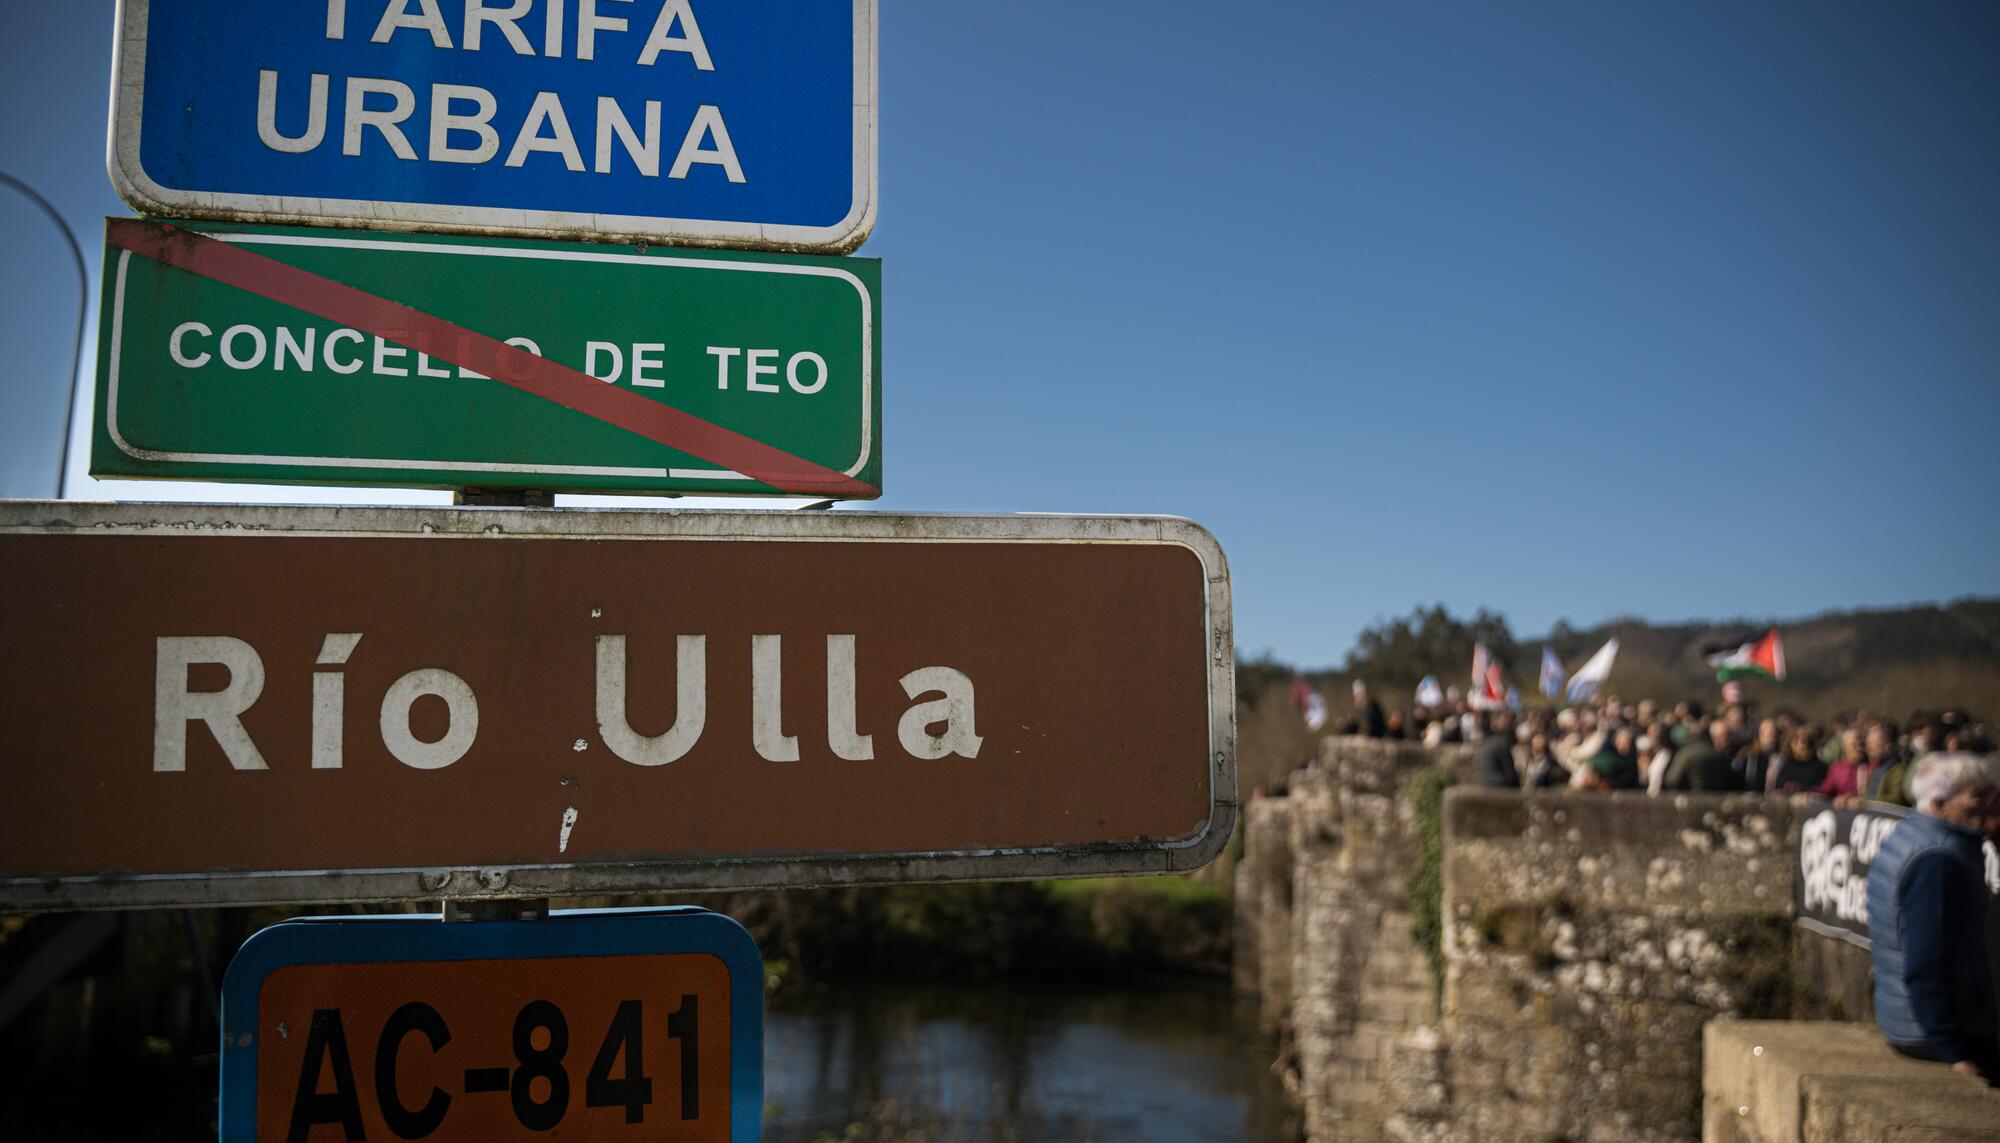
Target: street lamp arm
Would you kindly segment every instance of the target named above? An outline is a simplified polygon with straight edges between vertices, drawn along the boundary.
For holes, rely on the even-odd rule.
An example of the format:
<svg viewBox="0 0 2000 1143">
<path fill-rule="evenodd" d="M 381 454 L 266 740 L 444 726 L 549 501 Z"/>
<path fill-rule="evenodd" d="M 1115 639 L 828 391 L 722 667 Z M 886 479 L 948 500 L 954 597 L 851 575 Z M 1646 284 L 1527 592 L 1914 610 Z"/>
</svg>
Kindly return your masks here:
<svg viewBox="0 0 2000 1143">
<path fill-rule="evenodd" d="M 32 202 L 54 223 L 69 248 L 78 275 L 79 299 L 68 398 L 66 406 L 55 485 L 55 499 L 62 499 L 65 495 L 74 412 L 79 384 L 78 380 L 88 307 L 89 277 L 81 246 L 73 230 L 51 202 L 24 181 L 0 170 L 0 184 L 13 188 Z"/>
</svg>

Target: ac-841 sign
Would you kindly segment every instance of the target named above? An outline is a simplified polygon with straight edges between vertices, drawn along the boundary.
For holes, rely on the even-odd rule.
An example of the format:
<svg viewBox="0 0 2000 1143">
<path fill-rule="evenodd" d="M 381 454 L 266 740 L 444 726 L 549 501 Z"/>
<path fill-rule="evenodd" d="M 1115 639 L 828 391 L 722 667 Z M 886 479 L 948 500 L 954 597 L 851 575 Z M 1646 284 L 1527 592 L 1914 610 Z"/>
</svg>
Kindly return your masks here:
<svg viewBox="0 0 2000 1143">
<path fill-rule="evenodd" d="M 180 217 L 840 251 L 864 241 L 874 216 L 875 0 L 129 0 L 121 5 L 110 169 L 119 193 L 141 211 Z"/>
<path fill-rule="evenodd" d="M 755 943 L 736 922 L 702 909 L 562 910 L 535 921 L 454 922 L 406 916 L 297 919 L 265 929 L 246 943 L 231 963 L 223 990 L 219 1136 L 223 1143 L 308 1143 L 394 1139 L 452 1143 L 544 1138 L 749 1143 L 761 1137 L 763 973 Z"/>
</svg>

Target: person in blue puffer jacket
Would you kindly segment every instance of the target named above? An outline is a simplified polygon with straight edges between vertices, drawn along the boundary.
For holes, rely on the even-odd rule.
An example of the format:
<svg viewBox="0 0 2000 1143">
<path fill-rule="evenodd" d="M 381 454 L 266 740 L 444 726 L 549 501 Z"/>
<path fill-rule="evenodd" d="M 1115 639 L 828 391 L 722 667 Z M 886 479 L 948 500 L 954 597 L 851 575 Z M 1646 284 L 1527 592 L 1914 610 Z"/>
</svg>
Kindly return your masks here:
<svg viewBox="0 0 2000 1143">
<path fill-rule="evenodd" d="M 2000 833 L 2000 760 L 1963 754 L 1932 754 L 1920 762 L 1910 782 L 1917 809 L 1884 840 L 1869 870 L 1867 895 L 1877 1021 L 1890 1046 L 1906 1056 L 1950 1064 L 1954 1070 L 1995 1083 L 2000 1080 L 2000 1051 L 1996 1050 L 1995 994 L 1986 937 L 1991 894 L 1985 882 L 1984 839 Z"/>
</svg>

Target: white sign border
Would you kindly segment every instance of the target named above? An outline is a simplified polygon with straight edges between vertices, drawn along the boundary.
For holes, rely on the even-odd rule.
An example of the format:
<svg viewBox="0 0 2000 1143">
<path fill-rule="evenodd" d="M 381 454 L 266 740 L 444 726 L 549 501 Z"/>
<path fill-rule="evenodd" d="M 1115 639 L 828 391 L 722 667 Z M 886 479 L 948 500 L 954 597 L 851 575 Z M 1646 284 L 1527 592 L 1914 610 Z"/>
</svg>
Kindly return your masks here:
<svg viewBox="0 0 2000 1143">
<path fill-rule="evenodd" d="M 577 465 L 541 465 L 495 462 L 204 453 L 149 449 L 130 443 L 121 430 L 118 417 L 127 270 L 134 252 L 122 249 L 116 264 L 110 322 L 111 335 L 106 364 L 105 428 L 114 446 L 132 458 L 146 462 L 349 469 L 380 469 L 440 474 L 471 472 L 606 478 L 611 477 L 669 480 L 750 481 L 752 477 L 726 469 L 649 468 Z M 848 271 L 832 266 L 815 266 L 586 251 L 473 246 L 416 241 L 293 235 L 215 232 L 208 237 L 241 245 L 294 245 L 560 261 L 585 261 L 630 265 L 788 274 L 845 279 L 861 298 L 860 456 L 842 474 L 854 478 L 868 465 L 873 452 L 874 300 L 866 284 Z M 769 495 L 762 491 L 724 487 L 701 491 L 721 495 Z M 646 490 L 618 489 L 614 492 L 644 494 Z M 175 479 L 205 479 L 179 475 Z"/>
<path fill-rule="evenodd" d="M 1210 863 L 1231 842 L 1238 810 L 1232 584 L 1225 554 L 1213 534 L 1188 519 L 1165 516 L 1010 515 L 609 509 L 419 508 L 94 503 L 71 501 L 0 501 L 0 533 L 154 536 L 420 538 L 428 542 L 513 543 L 569 539 L 704 541 L 760 539 L 789 542 L 958 544 L 1037 543 L 1182 547 L 1198 558 L 1203 579 L 1207 697 L 1209 817 L 1184 838 L 1027 848 L 833 855 L 791 854 L 618 863 L 276 871 L 217 870 L 192 873 L 58 877 L 0 876 L 0 913 L 76 909 L 551 897 L 611 893 L 798 887 L 1188 872 Z"/>
<path fill-rule="evenodd" d="M 878 122 L 878 0 L 854 0 L 854 46 L 853 171 L 849 213 L 831 226 L 784 225 L 382 201 L 240 194 L 176 190 L 157 183 L 143 169 L 140 152 L 150 0 L 121 0 L 115 36 L 107 162 L 110 179 L 121 198 L 144 215 L 353 228 L 679 245 L 843 254 L 864 244 L 876 219 Z"/>
</svg>

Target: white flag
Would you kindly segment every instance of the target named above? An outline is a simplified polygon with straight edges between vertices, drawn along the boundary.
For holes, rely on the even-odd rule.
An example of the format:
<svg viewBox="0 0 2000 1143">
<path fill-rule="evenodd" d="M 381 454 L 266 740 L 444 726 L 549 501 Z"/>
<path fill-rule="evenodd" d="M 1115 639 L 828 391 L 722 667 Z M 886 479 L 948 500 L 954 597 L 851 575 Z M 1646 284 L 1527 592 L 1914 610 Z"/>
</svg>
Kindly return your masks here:
<svg viewBox="0 0 2000 1143">
<path fill-rule="evenodd" d="M 1582 702 L 1594 697 L 1610 675 L 1619 647 L 1618 638 L 1612 637 L 1582 666 L 1572 675 L 1567 688 L 1567 700 L 1571 703 Z"/>
</svg>

